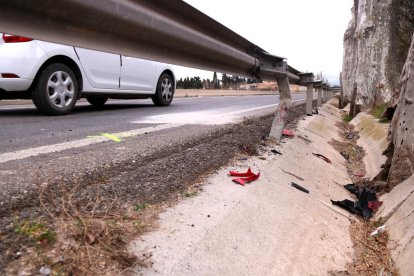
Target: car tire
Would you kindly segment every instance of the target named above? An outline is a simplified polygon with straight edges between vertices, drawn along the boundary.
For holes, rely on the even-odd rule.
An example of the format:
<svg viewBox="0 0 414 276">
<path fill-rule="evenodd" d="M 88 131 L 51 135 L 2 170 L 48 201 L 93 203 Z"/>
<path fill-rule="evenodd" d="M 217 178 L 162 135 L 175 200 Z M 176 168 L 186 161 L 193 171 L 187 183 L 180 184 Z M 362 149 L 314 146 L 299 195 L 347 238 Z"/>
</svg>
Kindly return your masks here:
<svg viewBox="0 0 414 276">
<path fill-rule="evenodd" d="M 107 102 L 108 98 L 109 97 L 103 97 L 91 96 L 86 98 L 88 102 L 92 105 L 96 107 L 100 107 L 104 105 Z"/>
<path fill-rule="evenodd" d="M 39 74 L 36 80 L 32 94 L 32 98 L 33 102 L 39 111 L 48 115 L 64 115 L 70 113 L 75 106 L 79 91 L 76 77 L 72 70 L 66 65 L 59 63 L 54 63 L 45 67 Z"/>
<path fill-rule="evenodd" d="M 157 106 L 166 106 L 170 105 L 173 99 L 175 88 L 174 83 L 172 78 L 169 74 L 165 73 L 163 73 L 160 77 L 157 84 L 156 91 L 155 95 L 152 98 L 153 103 Z"/>
</svg>

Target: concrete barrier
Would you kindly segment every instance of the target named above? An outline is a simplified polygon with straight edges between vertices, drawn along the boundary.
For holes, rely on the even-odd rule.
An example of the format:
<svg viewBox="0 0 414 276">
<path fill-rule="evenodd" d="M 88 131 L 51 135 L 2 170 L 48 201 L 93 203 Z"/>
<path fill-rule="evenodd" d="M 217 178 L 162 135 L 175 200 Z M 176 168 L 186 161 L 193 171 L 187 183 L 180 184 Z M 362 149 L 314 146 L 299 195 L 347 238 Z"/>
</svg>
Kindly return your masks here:
<svg viewBox="0 0 414 276">
<path fill-rule="evenodd" d="M 391 252 L 391 255 L 399 271 L 400 275 L 414 275 L 412 260 L 414 259 L 414 176 L 413 176 L 396 186 L 390 193 L 384 195 L 380 198 L 384 203 L 377 214 L 375 218 L 384 221 L 389 234 L 389 242 L 388 246 Z"/>
<path fill-rule="evenodd" d="M 359 146 L 363 147 L 366 153 L 363 161 L 364 161 L 366 172 L 366 176 L 372 178 L 378 174 L 380 170 L 380 166 L 385 163 L 386 157 L 382 154 L 388 146 L 387 136 L 389 124 L 379 123 L 377 119 L 367 113 L 361 112 L 351 121 L 351 123 L 359 133 L 360 137 L 357 143 Z"/>
</svg>

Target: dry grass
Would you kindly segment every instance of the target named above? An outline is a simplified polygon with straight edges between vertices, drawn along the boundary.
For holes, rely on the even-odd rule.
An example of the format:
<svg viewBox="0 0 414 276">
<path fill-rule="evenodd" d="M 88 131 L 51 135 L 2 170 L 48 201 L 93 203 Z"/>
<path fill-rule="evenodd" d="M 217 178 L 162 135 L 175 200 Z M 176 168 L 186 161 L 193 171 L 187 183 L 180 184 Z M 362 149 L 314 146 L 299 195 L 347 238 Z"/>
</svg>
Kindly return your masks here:
<svg viewBox="0 0 414 276">
<path fill-rule="evenodd" d="M 77 184 L 70 189 L 61 185 L 58 195 L 50 194 L 57 189 L 50 189 L 46 186 L 42 187 L 39 197 L 40 202 L 47 216 L 35 222 L 16 222 L 16 235 L 30 237 L 33 242 L 26 249 L 22 257 L 10 264 L 7 270 L 8 274 L 15 274 L 24 266 L 29 274 L 38 274 L 39 267 L 48 267 L 54 275 L 118 275 L 127 274 L 135 265 L 146 266 L 146 260 L 151 256 L 145 256 L 138 258 L 128 252 L 127 245 L 133 238 L 154 226 L 160 207 L 139 203 L 127 209 L 118 208 L 121 204 L 116 197 L 109 200 L 102 197 L 98 191 L 94 198 L 90 198 L 87 206 L 79 204 L 76 198 L 81 185 Z"/>
<path fill-rule="evenodd" d="M 388 233 L 385 232 L 373 237 L 369 235 L 378 227 L 382 225 L 381 222 L 363 221 L 356 221 L 351 224 L 351 237 L 354 243 L 355 257 L 354 255 L 353 263 L 347 266 L 349 275 L 380 275 L 381 271 L 385 275 L 391 272 L 393 276 L 399 274 L 396 270 L 387 247 L 388 239 Z"/>
<path fill-rule="evenodd" d="M 239 150 L 244 154 L 248 156 L 254 156 L 258 155 L 258 150 L 257 145 L 251 144 L 246 144 L 244 143 L 239 145 Z"/>
<path fill-rule="evenodd" d="M 357 145 L 357 141 L 359 137 L 358 133 L 354 129 L 353 125 L 343 122 L 338 122 L 337 126 L 339 130 L 339 136 L 341 137 L 341 141 L 336 140 L 332 139 L 329 143 L 335 149 L 339 152 L 345 154 L 349 157 L 346 163 L 347 170 L 350 177 L 354 184 L 361 184 L 365 182 L 364 178 L 356 177 L 354 174 L 365 170 L 365 166 L 363 162 L 363 158 L 365 155 L 364 149 Z M 351 133 L 355 136 L 351 139 L 345 138 Z"/>
</svg>

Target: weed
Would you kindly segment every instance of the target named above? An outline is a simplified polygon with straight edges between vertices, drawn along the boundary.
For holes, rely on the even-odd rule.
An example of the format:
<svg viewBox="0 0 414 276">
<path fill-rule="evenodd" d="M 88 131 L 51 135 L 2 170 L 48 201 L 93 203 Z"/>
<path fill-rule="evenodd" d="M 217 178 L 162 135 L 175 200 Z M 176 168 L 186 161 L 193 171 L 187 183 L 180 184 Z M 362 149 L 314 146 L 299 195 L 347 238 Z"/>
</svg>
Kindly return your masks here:
<svg viewBox="0 0 414 276">
<path fill-rule="evenodd" d="M 133 225 L 134 225 L 134 226 L 138 232 L 142 232 L 146 229 L 147 225 L 138 220 L 136 221 L 135 221 Z"/>
<path fill-rule="evenodd" d="M 373 220 L 373 224 L 372 222 L 373 226 L 377 228 L 385 224 L 384 223 L 382 216 L 381 218 L 380 216 L 380 218 L 374 221 Z"/>
<path fill-rule="evenodd" d="M 342 117 L 342 120 L 347 123 L 349 123 L 354 117 L 348 114 L 344 114 Z"/>
<path fill-rule="evenodd" d="M 148 207 L 148 204 L 144 203 L 138 203 L 133 206 L 133 209 L 135 212 L 139 212 L 144 209 Z"/>
<path fill-rule="evenodd" d="M 193 197 L 197 195 L 199 193 L 195 192 L 187 191 L 183 193 L 183 196 L 186 197 Z"/>
<path fill-rule="evenodd" d="M 380 123 L 389 123 L 389 122 L 388 118 L 384 117 L 383 116 L 384 113 L 387 107 L 387 105 L 386 103 L 382 103 L 373 107 L 370 112 L 372 116 L 378 119 Z"/>
<path fill-rule="evenodd" d="M 388 118 L 384 117 L 383 117 L 379 119 L 379 123 L 390 123 L 390 120 Z"/>
<path fill-rule="evenodd" d="M 55 240 L 56 238 L 56 234 L 53 230 L 49 229 L 43 224 L 38 222 L 33 222 L 25 221 L 21 223 L 17 222 L 15 226 L 15 232 L 20 235 L 28 237 L 30 239 L 36 243 L 48 244 L 52 244 Z"/>
<path fill-rule="evenodd" d="M 372 116 L 373 116 L 378 119 L 381 119 L 387 106 L 384 102 L 373 107 L 370 112 Z"/>
</svg>

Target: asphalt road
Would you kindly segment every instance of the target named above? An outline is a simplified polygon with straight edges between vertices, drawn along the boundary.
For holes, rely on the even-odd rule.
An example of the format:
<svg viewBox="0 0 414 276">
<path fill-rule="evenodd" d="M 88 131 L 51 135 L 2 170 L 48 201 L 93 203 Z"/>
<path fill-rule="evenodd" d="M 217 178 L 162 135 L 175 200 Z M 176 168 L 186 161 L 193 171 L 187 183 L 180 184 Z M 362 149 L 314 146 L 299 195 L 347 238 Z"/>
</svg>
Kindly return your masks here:
<svg viewBox="0 0 414 276">
<path fill-rule="evenodd" d="M 79 103 L 71 115 L 53 117 L 40 115 L 33 105 L 18 105 L 0 106 L 0 163 L 21 159 L 30 156 L 36 156 L 49 151 L 54 152 L 74 148 L 79 148 L 100 142 L 104 139 L 115 140 L 142 134 L 154 133 L 163 129 L 176 127 L 178 131 L 182 132 L 185 125 L 214 125 L 240 121 L 245 117 L 264 114 L 273 111 L 279 100 L 279 96 L 242 96 L 240 97 L 213 97 L 179 98 L 174 100 L 172 105 L 168 107 L 155 107 L 150 100 L 134 100 L 122 101 L 118 100 L 109 102 L 101 109 L 97 109 L 86 103 Z M 294 94 L 292 100 L 296 101 L 304 98 L 305 94 Z"/>
</svg>

